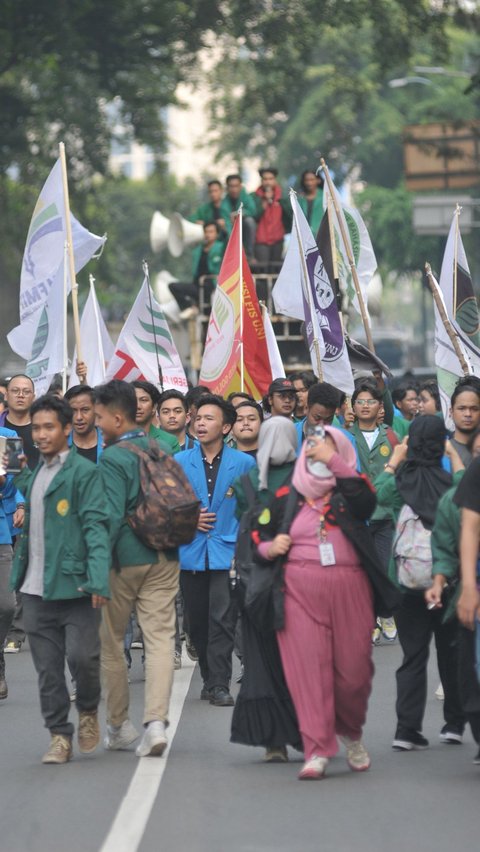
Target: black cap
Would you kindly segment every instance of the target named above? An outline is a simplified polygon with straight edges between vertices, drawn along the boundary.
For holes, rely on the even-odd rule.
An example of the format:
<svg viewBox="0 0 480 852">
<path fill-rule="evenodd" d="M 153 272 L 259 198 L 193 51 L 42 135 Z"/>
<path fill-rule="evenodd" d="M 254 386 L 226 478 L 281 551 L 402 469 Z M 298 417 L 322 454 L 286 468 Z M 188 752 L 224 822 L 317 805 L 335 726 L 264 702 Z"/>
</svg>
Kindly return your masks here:
<svg viewBox="0 0 480 852">
<path fill-rule="evenodd" d="M 268 393 L 270 395 L 274 393 L 290 392 L 295 394 L 295 388 L 291 380 L 286 378 L 276 378 L 271 384 L 269 388 Z"/>
</svg>

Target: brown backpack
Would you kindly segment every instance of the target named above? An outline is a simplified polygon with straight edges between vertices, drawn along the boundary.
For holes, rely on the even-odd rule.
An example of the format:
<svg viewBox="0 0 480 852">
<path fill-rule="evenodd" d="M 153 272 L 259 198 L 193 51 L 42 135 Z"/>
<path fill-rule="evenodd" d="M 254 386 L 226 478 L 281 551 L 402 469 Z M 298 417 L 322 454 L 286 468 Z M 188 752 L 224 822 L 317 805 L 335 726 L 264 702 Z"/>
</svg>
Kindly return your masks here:
<svg viewBox="0 0 480 852">
<path fill-rule="evenodd" d="M 138 456 L 139 464 L 140 489 L 136 509 L 126 519 L 136 536 L 149 547 L 158 551 L 190 543 L 196 534 L 200 510 L 200 503 L 182 468 L 173 458 L 161 451 L 157 443 L 151 440 L 147 449 L 143 449 L 136 445 L 127 441 L 120 441 L 117 446 L 126 448 Z"/>
</svg>

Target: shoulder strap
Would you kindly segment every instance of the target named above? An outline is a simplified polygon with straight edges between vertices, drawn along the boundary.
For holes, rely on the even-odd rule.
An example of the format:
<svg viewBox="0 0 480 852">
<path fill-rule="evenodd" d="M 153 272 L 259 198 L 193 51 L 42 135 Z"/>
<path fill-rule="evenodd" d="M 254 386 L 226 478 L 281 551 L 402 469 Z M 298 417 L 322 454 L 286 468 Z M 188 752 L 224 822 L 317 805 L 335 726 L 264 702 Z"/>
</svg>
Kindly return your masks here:
<svg viewBox="0 0 480 852">
<path fill-rule="evenodd" d="M 393 429 L 389 426 L 387 426 L 386 429 L 386 435 L 388 440 L 392 447 L 393 448 L 399 444 L 399 440 Z"/>
<path fill-rule="evenodd" d="M 286 501 L 283 517 L 279 531 L 281 533 L 288 533 L 298 506 L 299 494 L 293 485 L 291 485 Z"/>
</svg>

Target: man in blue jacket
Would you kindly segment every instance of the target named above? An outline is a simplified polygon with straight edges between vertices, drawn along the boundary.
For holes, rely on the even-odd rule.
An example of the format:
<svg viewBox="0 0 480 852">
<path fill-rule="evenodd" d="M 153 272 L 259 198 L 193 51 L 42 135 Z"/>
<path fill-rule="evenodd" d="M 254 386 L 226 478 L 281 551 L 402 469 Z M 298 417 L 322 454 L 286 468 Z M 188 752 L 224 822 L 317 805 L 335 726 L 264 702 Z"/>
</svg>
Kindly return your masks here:
<svg viewBox="0 0 480 852">
<path fill-rule="evenodd" d="M 211 395 L 200 398 L 196 412 L 195 431 L 199 444 L 192 449 L 179 454 L 176 459 L 184 470 L 201 502 L 201 512 L 196 535 L 192 543 L 180 547 L 181 586 L 189 623 L 189 633 L 198 653 L 200 668 L 204 684 L 200 697 L 216 706 L 231 706 L 234 702 L 229 691 L 236 619 L 236 610 L 229 597 L 228 572 L 234 551 L 238 528 L 238 522 L 235 516 L 236 502 L 232 485 L 235 479 L 248 471 L 255 464 L 251 457 L 224 444 L 224 440 L 235 422 L 236 414 L 234 407 L 219 396 Z"/>
</svg>

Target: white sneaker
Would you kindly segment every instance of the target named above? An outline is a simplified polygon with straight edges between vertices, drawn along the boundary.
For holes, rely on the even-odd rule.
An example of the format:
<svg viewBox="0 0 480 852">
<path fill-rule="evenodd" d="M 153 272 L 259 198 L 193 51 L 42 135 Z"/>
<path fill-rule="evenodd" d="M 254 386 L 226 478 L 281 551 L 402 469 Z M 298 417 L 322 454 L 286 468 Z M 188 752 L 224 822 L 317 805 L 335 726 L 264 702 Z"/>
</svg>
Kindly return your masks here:
<svg viewBox="0 0 480 852">
<path fill-rule="evenodd" d="M 129 719 L 127 719 L 119 726 L 107 725 L 107 733 L 104 739 L 104 748 L 107 750 L 123 750 L 128 748 L 139 736 L 139 734 Z"/>
<path fill-rule="evenodd" d="M 436 690 L 435 691 L 435 696 L 437 700 L 443 701 L 445 697 L 442 683 L 440 682 Z"/>
<path fill-rule="evenodd" d="M 329 761 L 327 757 L 314 755 L 312 758 L 305 762 L 297 777 L 301 780 L 315 780 L 323 778 Z"/>
<path fill-rule="evenodd" d="M 167 747 L 167 740 L 165 732 L 165 725 L 162 721 L 156 720 L 147 724 L 141 741 L 136 750 L 137 757 L 156 756 L 161 756 Z"/>
<path fill-rule="evenodd" d="M 368 770 L 371 764 L 370 757 L 366 749 L 361 740 L 353 740 L 345 736 L 340 736 L 339 738 L 346 748 L 348 764 L 353 771 L 359 772 Z"/>
<path fill-rule="evenodd" d="M 386 641 L 393 642 L 397 637 L 397 630 L 395 622 L 393 618 L 380 618 L 381 627 L 381 631 L 383 636 Z"/>
</svg>

